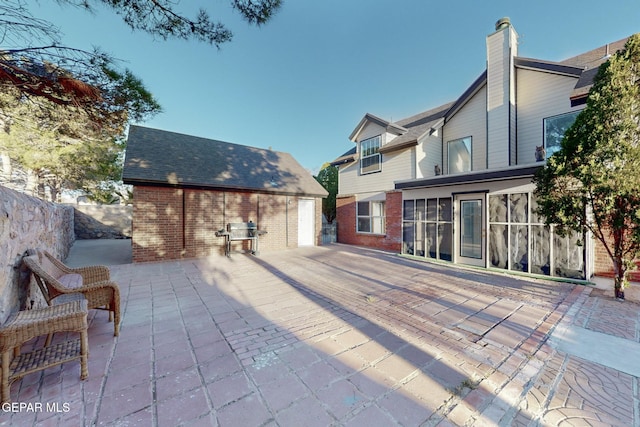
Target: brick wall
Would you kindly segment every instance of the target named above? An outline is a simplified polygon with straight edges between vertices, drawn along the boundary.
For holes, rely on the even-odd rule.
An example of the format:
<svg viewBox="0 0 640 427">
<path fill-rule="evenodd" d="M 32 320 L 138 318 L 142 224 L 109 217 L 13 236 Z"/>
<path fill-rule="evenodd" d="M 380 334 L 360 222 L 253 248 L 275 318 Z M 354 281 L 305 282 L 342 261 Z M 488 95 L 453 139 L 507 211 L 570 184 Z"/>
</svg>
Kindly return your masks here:
<svg viewBox="0 0 640 427">
<path fill-rule="evenodd" d="M 228 192 L 204 190 L 135 186 L 134 191 L 133 234 L 132 238 L 133 260 L 137 262 L 199 257 L 224 253 L 224 238 L 214 236 L 216 231 L 225 228 L 227 223 L 254 221 L 260 229 L 268 232 L 259 238 L 259 251 L 278 250 L 297 247 L 298 237 L 298 198 L 291 196 L 242 192 Z M 316 231 L 318 244 L 321 244 L 321 200 L 316 198 Z M 232 250 L 245 250 L 249 248 L 249 242 L 232 242 Z"/>
<path fill-rule="evenodd" d="M 133 232 L 132 250 L 134 262 L 151 261 L 163 259 L 177 259 L 184 256 L 183 245 L 184 236 L 182 227 L 183 203 L 183 190 L 172 188 L 150 187 L 135 186 L 133 191 L 134 197 L 134 202 L 132 226 Z"/>
<path fill-rule="evenodd" d="M 356 200 L 355 196 L 339 197 L 336 198 L 336 210 L 337 232 L 337 241 L 340 243 L 351 244 L 355 245 L 359 244 L 356 235 Z"/>
<path fill-rule="evenodd" d="M 612 262 L 603 244 L 598 240 L 594 238 L 594 275 L 610 275 L 613 271 L 613 267 Z"/>
<path fill-rule="evenodd" d="M 597 276 L 610 277 L 614 277 L 614 271 L 613 264 L 603 244 L 598 240 L 594 238 L 594 274 Z M 635 270 L 629 271 L 629 281 L 640 282 L 640 268 Z M 612 243 L 608 246 L 613 247 Z M 635 263 L 640 266 L 639 262 Z M 610 238 L 608 241 L 612 241 Z"/>
<path fill-rule="evenodd" d="M 385 235 L 375 235 L 364 233 L 358 233 L 356 230 L 356 196 L 338 197 L 336 201 L 336 215 L 338 227 L 337 236 L 338 242 L 348 244 L 370 247 L 395 252 L 400 252 L 402 243 L 402 193 L 393 191 L 386 194 L 385 207 L 386 222 L 385 223 Z"/>
<path fill-rule="evenodd" d="M 185 257 L 201 257 L 210 255 L 212 248 L 217 248 L 221 239 L 215 236 L 215 231 L 225 228 L 224 215 L 219 214 L 224 211 L 224 193 L 190 189 L 185 191 L 185 224 L 184 228 L 185 238 Z"/>
</svg>

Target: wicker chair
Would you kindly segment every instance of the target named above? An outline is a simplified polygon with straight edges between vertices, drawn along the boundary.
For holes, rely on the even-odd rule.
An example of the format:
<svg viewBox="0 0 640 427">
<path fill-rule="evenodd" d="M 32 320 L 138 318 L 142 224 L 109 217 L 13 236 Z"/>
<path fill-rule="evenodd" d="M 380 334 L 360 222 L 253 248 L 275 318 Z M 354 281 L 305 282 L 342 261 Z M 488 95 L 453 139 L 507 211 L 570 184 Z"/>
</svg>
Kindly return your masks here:
<svg viewBox="0 0 640 427">
<path fill-rule="evenodd" d="M 4 403 L 10 401 L 10 386 L 12 382 L 29 374 L 80 358 L 81 371 L 80 376 L 83 381 L 88 375 L 87 300 L 83 297 L 72 301 L 43 308 L 17 312 L 11 316 L 0 329 L 0 351 L 2 363 L 0 373 L 0 401 Z M 60 342 L 56 344 L 24 353 L 20 353 L 20 347 L 31 339 L 45 335 L 50 335 L 57 332 L 79 332 L 79 338 Z"/>
<path fill-rule="evenodd" d="M 110 280 L 108 266 L 91 266 L 76 268 L 70 268 L 58 260 L 45 250 L 38 249 L 35 255 L 30 255 L 23 258 L 24 262 L 33 274 L 46 300 L 49 305 L 55 304 L 55 299 L 65 294 L 82 293 L 87 299 L 89 309 L 104 309 L 110 311 L 109 320 L 114 322 L 114 336 L 119 336 L 120 308 L 120 294 L 118 285 Z"/>
</svg>

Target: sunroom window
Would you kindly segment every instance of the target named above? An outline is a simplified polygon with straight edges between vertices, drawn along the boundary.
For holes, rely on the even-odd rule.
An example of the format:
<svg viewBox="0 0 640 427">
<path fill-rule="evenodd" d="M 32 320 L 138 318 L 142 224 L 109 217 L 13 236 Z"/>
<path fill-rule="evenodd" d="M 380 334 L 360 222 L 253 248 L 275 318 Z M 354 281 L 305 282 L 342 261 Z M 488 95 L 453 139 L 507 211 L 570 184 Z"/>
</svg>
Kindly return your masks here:
<svg viewBox="0 0 640 427">
<path fill-rule="evenodd" d="M 381 155 L 379 152 L 381 141 L 380 135 L 372 138 L 367 139 L 360 142 L 360 154 L 361 174 L 365 174 L 377 172 L 381 171 Z"/>
</svg>

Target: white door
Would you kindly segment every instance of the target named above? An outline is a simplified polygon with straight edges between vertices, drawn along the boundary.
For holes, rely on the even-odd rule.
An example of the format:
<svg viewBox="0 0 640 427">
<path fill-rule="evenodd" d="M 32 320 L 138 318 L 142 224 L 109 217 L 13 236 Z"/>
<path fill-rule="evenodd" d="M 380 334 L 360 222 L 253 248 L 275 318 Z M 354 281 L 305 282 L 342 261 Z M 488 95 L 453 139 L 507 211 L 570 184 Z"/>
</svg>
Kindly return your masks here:
<svg viewBox="0 0 640 427">
<path fill-rule="evenodd" d="M 313 246 L 315 243 L 315 200 L 311 199 L 299 199 L 298 206 L 298 246 Z"/>
<path fill-rule="evenodd" d="M 458 214 L 457 223 L 458 232 L 457 251 L 457 262 L 472 265 L 485 266 L 485 248 L 486 244 L 485 239 L 486 234 L 485 227 L 484 203 L 485 197 L 485 193 L 475 194 L 461 195 L 457 197 L 457 210 Z"/>
</svg>

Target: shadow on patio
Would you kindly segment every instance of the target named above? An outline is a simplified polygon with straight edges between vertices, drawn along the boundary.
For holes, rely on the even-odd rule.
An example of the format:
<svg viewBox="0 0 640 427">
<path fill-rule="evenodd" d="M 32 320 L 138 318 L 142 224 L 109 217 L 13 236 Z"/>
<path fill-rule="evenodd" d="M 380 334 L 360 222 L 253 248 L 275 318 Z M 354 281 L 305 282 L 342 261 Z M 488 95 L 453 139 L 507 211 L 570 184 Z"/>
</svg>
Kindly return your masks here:
<svg viewBox="0 0 640 427">
<path fill-rule="evenodd" d="M 183 423 L 206 425 L 262 425 L 273 421 L 278 425 L 376 425 L 436 423 L 445 419 L 461 425 L 474 410 L 481 411 L 496 399 L 500 407 L 507 408 L 524 390 L 509 390 L 509 382 L 529 360 L 513 351 L 518 345 L 536 351 L 529 337 L 571 289 L 570 285 L 547 288 L 542 284 L 415 263 L 393 256 L 348 247 L 336 246 L 266 254 L 260 258 L 240 256 L 117 266 L 112 267 L 112 275 L 122 288 L 123 314 L 120 337 L 115 340 L 105 314 L 91 312 L 89 379 L 81 383 L 75 363 L 28 377 L 12 386 L 12 399 L 22 402 L 59 402 L 66 412 L 18 412 L 4 415 L 0 425 L 29 425 L 43 422 L 82 425 L 179 425 Z M 465 320 L 486 310 L 487 316 L 477 319 L 495 322 L 514 315 L 523 308 L 531 308 L 540 319 L 524 318 L 491 329 L 482 337 L 460 327 Z M 512 298 L 517 302 L 506 317 L 490 312 Z M 501 344 L 501 339 L 519 343 L 513 349 Z M 507 402 L 500 391 L 514 394 Z"/>
</svg>

